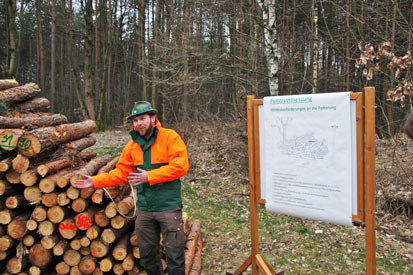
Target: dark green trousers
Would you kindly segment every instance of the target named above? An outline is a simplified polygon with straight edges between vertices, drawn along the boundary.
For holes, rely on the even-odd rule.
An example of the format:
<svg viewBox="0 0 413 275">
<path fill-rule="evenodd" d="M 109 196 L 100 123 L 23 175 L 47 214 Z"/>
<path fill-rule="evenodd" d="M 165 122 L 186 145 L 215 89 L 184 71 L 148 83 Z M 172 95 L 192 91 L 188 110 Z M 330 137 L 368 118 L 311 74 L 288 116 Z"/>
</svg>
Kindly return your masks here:
<svg viewBox="0 0 413 275">
<path fill-rule="evenodd" d="M 185 275 L 185 259 L 184 255 L 185 245 L 185 237 L 183 229 L 182 208 L 180 205 L 179 207 L 169 210 L 158 212 L 153 212 L 138 210 L 135 226 L 135 231 L 139 241 L 140 261 L 148 275 L 163 275 L 162 265 L 160 260 L 159 247 L 161 241 L 160 236 L 162 233 L 162 242 L 165 247 L 167 266 L 168 275 Z"/>
</svg>

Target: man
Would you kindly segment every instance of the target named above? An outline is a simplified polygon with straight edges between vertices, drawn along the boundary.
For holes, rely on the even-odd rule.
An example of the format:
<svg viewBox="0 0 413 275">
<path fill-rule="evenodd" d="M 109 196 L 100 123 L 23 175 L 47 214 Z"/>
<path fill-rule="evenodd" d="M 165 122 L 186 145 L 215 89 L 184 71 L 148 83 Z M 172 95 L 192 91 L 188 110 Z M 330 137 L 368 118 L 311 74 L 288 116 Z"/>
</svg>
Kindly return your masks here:
<svg viewBox="0 0 413 275">
<path fill-rule="evenodd" d="M 166 252 L 168 275 L 185 275 L 185 261 L 184 257 L 185 241 L 182 218 L 182 206 L 180 178 L 187 173 L 189 166 L 186 146 L 180 136 L 174 130 L 163 128 L 156 118 L 157 110 L 153 108 L 149 102 L 140 101 L 135 103 L 133 110 L 128 118 L 133 122 L 134 129 L 130 132 L 132 139 L 124 148 L 116 167 L 108 173 L 101 174 L 93 177 L 87 176 L 75 182 L 75 187 L 82 188 L 94 187 L 95 189 L 110 186 L 120 185 L 128 181 L 137 187 L 138 207 L 135 229 L 139 241 L 140 259 L 148 275 L 154 275 L 163 274 L 159 253 L 160 233 L 161 233 Z"/>
</svg>

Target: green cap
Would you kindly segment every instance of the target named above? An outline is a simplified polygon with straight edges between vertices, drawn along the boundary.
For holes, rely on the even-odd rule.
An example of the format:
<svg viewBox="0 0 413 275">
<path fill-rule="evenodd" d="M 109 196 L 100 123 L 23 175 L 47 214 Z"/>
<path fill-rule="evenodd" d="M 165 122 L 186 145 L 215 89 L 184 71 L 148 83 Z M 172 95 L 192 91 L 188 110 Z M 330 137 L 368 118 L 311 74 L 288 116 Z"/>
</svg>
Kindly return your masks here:
<svg viewBox="0 0 413 275">
<path fill-rule="evenodd" d="M 128 120 L 129 119 L 135 116 L 145 114 L 147 113 L 152 114 L 156 114 L 157 112 L 157 110 L 153 108 L 152 107 L 151 103 L 150 103 L 146 101 L 137 101 L 139 102 L 135 102 L 135 104 L 132 110 L 130 115 L 128 116 Z"/>
</svg>

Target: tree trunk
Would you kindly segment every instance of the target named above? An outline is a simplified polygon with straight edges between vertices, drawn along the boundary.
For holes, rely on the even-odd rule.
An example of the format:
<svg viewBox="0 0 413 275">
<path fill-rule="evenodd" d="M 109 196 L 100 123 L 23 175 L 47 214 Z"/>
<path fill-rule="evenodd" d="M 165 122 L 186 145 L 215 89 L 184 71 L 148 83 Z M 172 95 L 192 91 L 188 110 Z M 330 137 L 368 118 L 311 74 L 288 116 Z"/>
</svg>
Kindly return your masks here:
<svg viewBox="0 0 413 275">
<path fill-rule="evenodd" d="M 18 118 L 0 117 L 0 128 L 17 128 L 34 129 L 42 127 L 55 126 L 60 124 L 64 124 L 68 122 L 66 116 L 59 114 L 54 114 L 49 116 L 42 116 L 40 117 L 36 115 L 32 117 L 28 116 L 23 118 Z"/>
<path fill-rule="evenodd" d="M 24 112 L 31 112 L 35 113 L 42 112 L 48 112 L 50 108 L 50 103 L 48 99 L 43 97 L 38 97 L 31 99 L 17 104 L 13 106 L 12 110 L 15 112 L 23 113 Z"/>
<path fill-rule="evenodd" d="M 313 53 L 312 60 L 313 60 L 312 67 L 312 85 L 312 92 L 313 94 L 317 93 L 318 89 L 318 54 L 319 48 L 318 27 L 318 6 L 316 0 L 313 0 L 312 7 L 313 30 Z"/>
<path fill-rule="evenodd" d="M 0 101 L 2 101 L 7 104 L 11 105 L 27 100 L 31 99 L 35 97 L 40 93 L 40 89 L 39 86 L 34 83 L 28 83 L 28 84 L 0 91 Z"/>
<path fill-rule="evenodd" d="M 13 88 L 19 86 L 19 83 L 15 80 L 17 79 L 0 79 L 0 91 L 3 90 Z"/>
<path fill-rule="evenodd" d="M 8 29 L 8 38 L 9 43 L 8 48 L 8 54 L 9 58 L 7 61 L 8 69 L 6 72 L 6 76 L 9 77 L 17 77 L 17 51 L 18 53 L 17 44 L 17 34 L 15 21 L 16 19 L 16 7 L 17 1 L 15 0 L 7 0 L 6 3 L 7 12 L 8 16 L 8 23 L 7 21 Z"/>
<path fill-rule="evenodd" d="M 267 61 L 268 75 L 270 95 L 274 96 L 279 94 L 278 74 L 279 66 L 279 60 L 278 51 L 279 51 L 277 39 L 276 13 L 276 9 L 274 1 L 264 0 L 257 0 L 262 10 L 264 25 L 265 47 L 265 53 Z"/>
<path fill-rule="evenodd" d="M 56 146 L 62 143 L 80 138 L 86 136 L 90 134 L 96 129 L 96 125 L 94 121 L 90 120 L 71 124 L 65 124 L 54 127 L 47 127 L 41 128 L 25 133 L 21 138 L 22 142 L 20 142 L 18 150 L 22 154 L 26 156 L 32 157 L 37 155 L 45 150 Z"/>
<path fill-rule="evenodd" d="M 72 162 L 71 158 L 67 157 L 63 157 L 63 158 L 56 160 L 54 160 L 44 164 L 38 166 L 36 170 L 37 172 L 40 176 L 44 177 L 48 174 L 52 174 L 64 168 L 71 166 Z M 64 175 L 59 175 L 62 176 Z M 57 177 L 56 180 L 57 182 Z"/>
<path fill-rule="evenodd" d="M 43 36 L 43 31 L 42 18 L 41 9 L 42 9 L 41 5 L 42 1 L 41 0 L 37 0 L 36 3 L 36 9 L 37 27 L 37 31 L 38 51 L 37 49 L 38 55 L 38 63 L 39 69 L 38 67 L 39 79 L 40 87 L 44 89 L 45 87 L 45 70 L 44 57 Z"/>
<path fill-rule="evenodd" d="M 86 106 L 88 111 L 89 117 L 92 121 L 96 119 L 95 114 L 94 94 L 93 83 L 94 83 L 93 78 L 93 66 L 92 62 L 93 58 L 93 40 L 92 42 L 93 34 L 93 13 L 92 0 L 86 0 L 85 9 L 85 17 L 86 31 L 84 37 L 85 41 L 85 45 L 84 47 L 85 51 L 84 62 L 84 73 L 85 85 L 84 89 Z"/>
<path fill-rule="evenodd" d="M 51 58 L 50 56 L 51 63 L 50 80 L 51 80 L 50 95 L 51 107 L 52 113 L 55 109 L 55 105 L 56 89 L 56 0 L 51 0 L 51 45 L 50 50 Z"/>
<path fill-rule="evenodd" d="M 194 260 L 195 252 L 197 246 L 198 240 L 200 234 L 201 222 L 197 219 L 192 225 L 190 232 L 187 238 L 186 242 L 185 259 L 185 272 L 187 275 L 192 266 L 193 260 Z"/>
</svg>

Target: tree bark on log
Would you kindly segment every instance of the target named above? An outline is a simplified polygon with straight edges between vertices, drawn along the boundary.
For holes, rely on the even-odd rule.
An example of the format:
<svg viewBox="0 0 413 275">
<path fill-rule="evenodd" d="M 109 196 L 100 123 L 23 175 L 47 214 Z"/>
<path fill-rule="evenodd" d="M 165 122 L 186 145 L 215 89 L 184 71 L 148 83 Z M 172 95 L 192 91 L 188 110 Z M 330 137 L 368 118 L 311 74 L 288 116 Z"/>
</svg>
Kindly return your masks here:
<svg viewBox="0 0 413 275">
<path fill-rule="evenodd" d="M 56 125 L 69 123 L 66 116 L 59 114 L 53 114 L 48 116 L 38 116 L 30 117 L 26 116 L 22 118 L 8 117 L 0 116 L 0 128 L 13 128 L 36 129 L 42 127 L 56 126 Z"/>
<path fill-rule="evenodd" d="M 40 88 L 34 83 L 29 83 L 22 86 L 19 86 L 12 88 L 7 89 L 0 91 L 0 101 L 2 101 L 6 103 L 10 106 L 23 101 L 28 100 L 37 96 L 40 92 Z"/>
<path fill-rule="evenodd" d="M 42 177 L 44 177 L 48 174 L 52 174 L 64 168 L 71 166 L 72 162 L 71 158 L 68 157 L 64 157 L 57 160 L 54 160 L 44 164 L 39 165 L 36 169 L 38 174 Z"/>
<path fill-rule="evenodd" d="M 12 88 L 19 86 L 19 83 L 15 80 L 17 79 L 0 79 L 0 90 L 4 90 Z"/>
<path fill-rule="evenodd" d="M 120 157 L 118 157 L 120 156 L 116 157 L 110 161 L 104 166 L 99 169 L 97 173 L 97 175 L 104 173 L 107 173 L 116 167 L 117 162 L 119 161 Z"/>
<path fill-rule="evenodd" d="M 87 175 L 91 176 L 96 174 L 99 169 L 110 161 L 113 158 L 109 155 L 104 155 L 104 156 L 94 159 L 90 161 L 83 167 L 77 171 L 75 175 L 73 175 L 70 179 L 71 184 L 73 184 L 75 180 L 81 179 L 83 175 Z"/>
<path fill-rule="evenodd" d="M 81 122 L 70 124 L 64 124 L 53 127 L 46 127 L 33 130 L 28 132 L 21 136 L 20 141 L 18 147 L 19 152 L 24 155 L 29 157 L 33 157 L 46 150 L 50 148 L 66 142 L 84 137 L 92 133 L 96 128 L 96 124 L 93 120 L 89 120 Z"/>
<path fill-rule="evenodd" d="M 132 194 L 129 194 L 129 195 L 120 201 L 117 205 L 118 209 L 121 214 L 126 215 L 134 208 L 135 204 L 135 202 Z"/>
<path fill-rule="evenodd" d="M 64 146 L 67 148 L 75 150 L 80 152 L 81 151 L 92 146 L 96 143 L 96 138 L 92 136 L 87 136 L 82 138 L 74 140 L 65 144 Z"/>
<path fill-rule="evenodd" d="M 41 97 L 36 97 L 19 103 L 14 105 L 11 109 L 13 113 L 24 113 L 31 112 L 36 113 L 43 112 L 47 113 L 49 111 L 50 107 L 50 102 L 47 98 Z"/>
<path fill-rule="evenodd" d="M 185 260 L 185 274 L 188 274 L 192 266 L 196 248 L 198 242 L 199 232 L 200 234 L 201 223 L 199 220 L 195 220 L 192 225 L 191 229 L 186 241 Z"/>
<path fill-rule="evenodd" d="M 5 180 L 0 180 L 0 196 L 4 196 L 11 195 L 15 194 L 20 193 L 23 191 L 23 186 L 19 185 L 15 185 L 11 184 Z"/>
<path fill-rule="evenodd" d="M 201 267 L 202 261 L 201 263 L 202 257 L 202 235 L 200 231 L 199 234 L 197 246 L 197 247 L 193 261 L 193 262 L 189 275 L 200 275 L 201 273 Z"/>
</svg>

